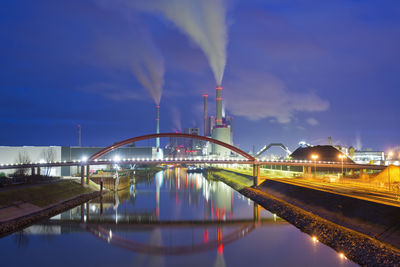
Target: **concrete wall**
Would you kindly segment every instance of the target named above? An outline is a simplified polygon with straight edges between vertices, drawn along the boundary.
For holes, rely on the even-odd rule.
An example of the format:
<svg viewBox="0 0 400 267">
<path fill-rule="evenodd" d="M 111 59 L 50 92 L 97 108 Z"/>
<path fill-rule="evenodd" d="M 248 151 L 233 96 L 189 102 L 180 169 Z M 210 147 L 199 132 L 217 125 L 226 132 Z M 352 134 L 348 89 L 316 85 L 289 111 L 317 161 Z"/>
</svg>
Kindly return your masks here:
<svg viewBox="0 0 400 267">
<path fill-rule="evenodd" d="M 303 187 L 285 183 L 277 180 L 266 180 L 257 188 L 273 196 L 330 221 L 334 223 L 373 237 L 383 242 L 388 243 L 400 248 L 400 230 L 398 227 L 400 216 L 400 207 L 392 206 L 332 193 Z"/>
</svg>

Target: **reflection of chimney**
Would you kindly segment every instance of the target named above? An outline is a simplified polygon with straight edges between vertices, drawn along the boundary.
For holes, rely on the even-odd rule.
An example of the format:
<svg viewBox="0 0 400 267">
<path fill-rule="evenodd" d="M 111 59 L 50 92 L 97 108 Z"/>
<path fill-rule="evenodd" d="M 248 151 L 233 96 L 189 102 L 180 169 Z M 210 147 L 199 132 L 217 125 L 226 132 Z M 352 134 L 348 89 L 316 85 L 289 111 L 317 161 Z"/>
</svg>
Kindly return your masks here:
<svg viewBox="0 0 400 267">
<path fill-rule="evenodd" d="M 160 121 L 159 115 L 159 111 L 160 107 L 158 104 L 156 107 L 156 133 L 158 134 L 160 133 L 159 128 L 159 119 Z M 156 146 L 157 150 L 159 149 L 160 145 L 160 139 L 159 136 L 156 140 Z"/>
<path fill-rule="evenodd" d="M 222 124 L 222 86 L 217 86 L 216 89 L 216 124 L 217 126 L 221 126 Z"/>
<path fill-rule="evenodd" d="M 207 99 L 208 95 L 206 94 L 203 95 L 204 99 L 204 136 L 208 136 L 209 135 L 208 118 L 207 101 Z"/>
<path fill-rule="evenodd" d="M 79 123 L 78 128 L 78 147 L 81 147 L 81 126 Z"/>
</svg>

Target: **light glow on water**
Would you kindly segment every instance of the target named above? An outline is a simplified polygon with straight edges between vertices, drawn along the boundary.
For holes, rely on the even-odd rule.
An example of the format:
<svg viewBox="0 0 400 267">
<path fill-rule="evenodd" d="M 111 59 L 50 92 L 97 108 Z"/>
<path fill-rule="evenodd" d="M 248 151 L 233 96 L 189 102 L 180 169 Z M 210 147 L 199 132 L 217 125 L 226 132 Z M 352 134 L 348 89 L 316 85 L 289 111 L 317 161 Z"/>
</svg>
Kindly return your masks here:
<svg viewBox="0 0 400 267">
<path fill-rule="evenodd" d="M 108 266 L 112 265 L 127 266 L 155 265 L 160 266 L 194 265 L 211 266 L 218 264 L 229 266 L 256 265 L 265 262 L 272 266 L 350 266 L 354 264 L 330 248 L 318 242 L 317 237 L 306 235 L 274 214 L 272 214 L 223 183 L 205 179 L 202 174 L 196 173 L 188 174 L 184 168 L 176 169 L 170 168 L 151 177 L 145 176 L 135 176 L 132 184 L 125 190 L 105 195 L 100 199 L 92 200 L 89 205 L 83 204 L 56 216 L 46 222 L 42 222 L 27 228 L 23 231 L 0 239 L 0 248 L 2 252 L 2 265 L 7 266 L 16 265 L 54 266 L 55 261 L 58 266 Z M 72 262 L 72 258 L 80 260 Z"/>
</svg>

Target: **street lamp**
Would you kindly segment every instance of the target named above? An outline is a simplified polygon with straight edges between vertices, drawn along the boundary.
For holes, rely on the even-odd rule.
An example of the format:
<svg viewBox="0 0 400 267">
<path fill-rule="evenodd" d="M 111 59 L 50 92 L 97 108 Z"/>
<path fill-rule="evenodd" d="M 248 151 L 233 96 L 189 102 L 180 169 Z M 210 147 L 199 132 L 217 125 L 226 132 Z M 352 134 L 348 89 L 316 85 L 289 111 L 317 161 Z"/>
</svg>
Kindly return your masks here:
<svg viewBox="0 0 400 267">
<path fill-rule="evenodd" d="M 315 169 L 314 167 L 314 174 L 316 178 L 316 161 L 319 157 L 318 154 L 312 154 L 311 158 L 314 160 L 314 165 Z"/>
<path fill-rule="evenodd" d="M 342 166 L 341 164 L 342 172 L 342 176 L 343 178 L 343 173 L 344 175 L 343 170 L 343 163 L 345 157 L 347 157 L 343 154 L 339 154 L 338 156 L 341 160 Z"/>
</svg>

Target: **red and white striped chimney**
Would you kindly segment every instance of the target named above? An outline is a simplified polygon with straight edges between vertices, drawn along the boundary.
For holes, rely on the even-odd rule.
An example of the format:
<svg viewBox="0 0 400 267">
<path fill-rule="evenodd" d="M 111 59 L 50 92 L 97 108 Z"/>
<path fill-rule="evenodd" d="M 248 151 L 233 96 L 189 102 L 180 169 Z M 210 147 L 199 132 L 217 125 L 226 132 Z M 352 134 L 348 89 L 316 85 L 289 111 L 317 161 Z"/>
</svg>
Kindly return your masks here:
<svg viewBox="0 0 400 267">
<path fill-rule="evenodd" d="M 203 95 L 204 101 L 204 136 L 208 136 L 209 134 L 208 118 L 208 114 L 207 101 L 208 95 L 206 94 Z"/>
<path fill-rule="evenodd" d="M 218 126 L 222 126 L 222 86 L 217 86 L 216 89 L 216 125 Z"/>
</svg>

